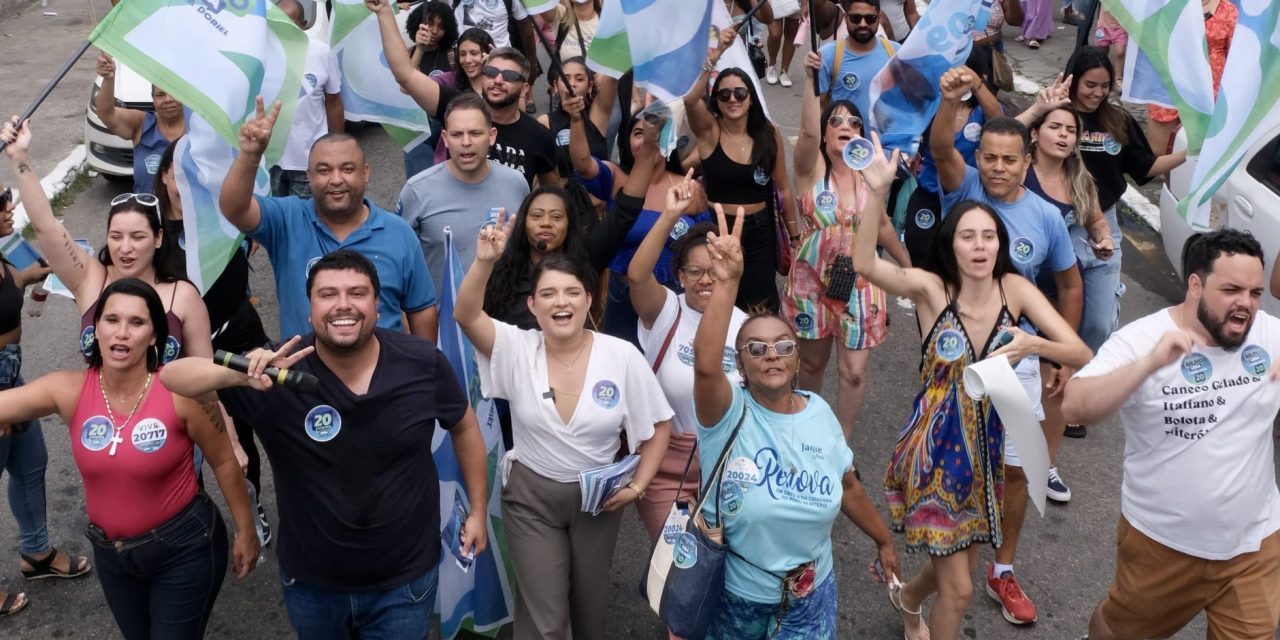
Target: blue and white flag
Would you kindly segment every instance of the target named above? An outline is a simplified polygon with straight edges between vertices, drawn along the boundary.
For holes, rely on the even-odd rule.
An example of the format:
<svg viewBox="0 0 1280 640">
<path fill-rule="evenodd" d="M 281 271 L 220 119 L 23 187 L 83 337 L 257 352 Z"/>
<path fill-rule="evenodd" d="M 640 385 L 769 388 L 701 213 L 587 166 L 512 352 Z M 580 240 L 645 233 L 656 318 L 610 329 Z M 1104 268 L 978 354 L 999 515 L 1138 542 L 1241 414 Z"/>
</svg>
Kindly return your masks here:
<svg viewBox="0 0 1280 640">
<path fill-rule="evenodd" d="M 594 70 L 616 78 L 633 68 L 636 85 L 643 87 L 660 102 L 670 102 L 682 98 L 694 84 L 701 73 L 701 65 L 706 59 L 706 36 L 710 31 L 712 2 L 708 0 L 605 0 L 596 36 L 588 53 L 588 64 Z"/>
<path fill-rule="evenodd" d="M 879 135 L 885 149 L 900 149 L 907 154 L 915 154 L 921 136 L 936 112 L 941 100 L 939 82 L 945 72 L 966 62 L 972 46 L 971 33 L 980 25 L 986 26 L 993 0 L 933 0 L 911 33 L 886 66 L 873 78 L 870 90 L 871 113 L 870 124 Z"/>
<path fill-rule="evenodd" d="M 443 546 L 439 531 L 423 532 L 442 545 L 437 602 L 441 625 L 441 639 L 450 640 L 462 629 L 491 636 L 513 619 L 512 579 L 505 559 L 508 553 L 501 513 L 501 477 L 497 471 L 498 463 L 505 452 L 498 416 L 492 400 L 481 397 L 473 346 L 453 318 L 454 305 L 464 273 L 450 228 L 444 230 L 446 261 L 442 294 L 440 299 L 439 348 L 452 367 L 475 412 L 487 452 L 487 474 L 490 491 L 488 501 L 488 548 L 477 556 L 469 572 L 463 572 L 452 559 L 451 551 Z M 433 455 L 439 477 L 441 523 L 449 522 L 456 492 L 469 504 L 462 475 L 448 430 L 437 428 L 433 441 Z"/>
<path fill-rule="evenodd" d="M 386 61 L 377 16 L 370 12 L 361 0 L 333 0 L 333 15 L 329 42 L 342 73 L 342 98 L 347 120 L 374 122 L 424 133 L 430 132 L 431 126 L 427 115 L 413 99 L 400 88 Z"/>
<path fill-rule="evenodd" d="M 1121 100 L 1136 104 L 1154 104 L 1174 109 L 1173 102 L 1165 88 L 1159 73 L 1150 59 L 1135 42 L 1130 41 L 1126 49 L 1123 70 L 1118 74 L 1123 80 Z"/>
</svg>

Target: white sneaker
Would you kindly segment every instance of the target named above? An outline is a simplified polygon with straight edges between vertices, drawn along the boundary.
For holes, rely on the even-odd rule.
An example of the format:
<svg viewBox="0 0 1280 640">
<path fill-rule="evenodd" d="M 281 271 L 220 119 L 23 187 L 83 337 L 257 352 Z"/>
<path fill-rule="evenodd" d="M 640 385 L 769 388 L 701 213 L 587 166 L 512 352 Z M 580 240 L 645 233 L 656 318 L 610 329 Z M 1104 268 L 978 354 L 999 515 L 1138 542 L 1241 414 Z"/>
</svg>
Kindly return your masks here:
<svg viewBox="0 0 1280 640">
<path fill-rule="evenodd" d="M 782 87 L 793 87 L 793 82 L 789 77 L 788 73 L 784 71 L 779 74 L 779 82 Z"/>
<path fill-rule="evenodd" d="M 779 76 L 776 69 L 772 66 L 768 66 L 766 70 L 766 82 L 771 85 L 778 84 L 779 80 Z"/>
</svg>

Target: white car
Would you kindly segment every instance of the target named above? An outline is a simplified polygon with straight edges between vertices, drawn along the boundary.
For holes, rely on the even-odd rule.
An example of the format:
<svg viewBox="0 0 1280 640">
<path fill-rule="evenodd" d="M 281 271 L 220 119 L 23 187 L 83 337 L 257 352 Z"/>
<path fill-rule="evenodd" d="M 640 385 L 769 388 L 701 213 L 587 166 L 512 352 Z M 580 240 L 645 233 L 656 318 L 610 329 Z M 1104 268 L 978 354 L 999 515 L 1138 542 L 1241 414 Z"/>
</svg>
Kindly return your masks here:
<svg viewBox="0 0 1280 640">
<path fill-rule="evenodd" d="M 133 182 L 133 143 L 115 135 L 105 126 L 96 113 L 96 98 L 102 82 L 101 76 L 96 76 L 89 96 L 84 127 L 87 162 L 90 168 L 111 180 Z M 145 111 L 152 111 L 151 84 L 117 60 L 115 95 L 116 106 Z M 318 17 L 316 0 L 300 0 L 309 34 L 316 38 L 321 29 L 312 29 Z M 327 35 L 327 25 L 322 31 Z"/>
<path fill-rule="evenodd" d="M 1212 198 L 1212 219 L 1214 226 L 1234 228 L 1251 232 L 1264 248 L 1268 284 L 1280 253 L 1280 126 L 1275 126 L 1247 151 L 1242 161 Z M 1188 193 L 1194 167 L 1194 158 L 1172 172 L 1162 188 L 1160 197 L 1161 233 L 1166 254 L 1180 278 L 1185 278 L 1180 264 L 1183 245 L 1192 232 L 1189 224 L 1177 213 L 1177 200 Z M 1268 291 L 1264 293 L 1262 307 L 1271 315 L 1280 316 L 1280 301 Z M 1184 149 L 1186 145 L 1184 132 L 1178 132 L 1174 150 Z"/>
</svg>

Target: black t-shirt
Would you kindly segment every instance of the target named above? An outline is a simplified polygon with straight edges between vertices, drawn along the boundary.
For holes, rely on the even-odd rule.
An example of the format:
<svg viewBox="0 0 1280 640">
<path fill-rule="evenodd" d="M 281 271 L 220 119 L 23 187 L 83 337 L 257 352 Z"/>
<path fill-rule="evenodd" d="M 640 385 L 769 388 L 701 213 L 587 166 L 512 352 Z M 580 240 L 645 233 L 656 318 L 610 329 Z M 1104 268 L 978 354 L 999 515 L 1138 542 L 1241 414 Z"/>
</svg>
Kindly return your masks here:
<svg viewBox="0 0 1280 640">
<path fill-rule="evenodd" d="M 550 112 L 548 120 L 557 146 L 557 168 L 562 178 L 569 178 L 572 174 L 572 163 L 569 152 L 571 129 L 571 123 L 569 114 L 562 110 L 558 109 Z M 609 159 L 608 145 L 604 134 L 599 131 L 590 118 L 585 118 L 584 122 L 589 150 L 593 157 L 603 159 Z"/>
<path fill-rule="evenodd" d="M 346 592 L 389 589 L 408 583 L 436 566 L 440 552 L 439 481 L 432 454 L 432 440 L 436 421 L 450 430 L 459 423 L 468 408 L 467 399 L 446 359 L 430 341 L 385 329 L 376 329 L 381 353 L 367 393 L 356 397 L 314 352 L 292 368 L 319 376 L 319 388 L 310 394 L 282 388 L 263 393 L 243 386 L 224 390 L 218 394 L 231 413 L 253 416 L 256 431 L 271 462 L 280 519 L 278 557 L 283 570 L 304 583 Z M 314 335 L 307 335 L 301 347 L 314 344 Z"/>
<path fill-rule="evenodd" d="M 517 121 L 511 124 L 494 123 L 497 133 L 496 142 L 490 147 L 488 158 L 522 173 L 530 185 L 537 175 L 554 171 L 556 167 L 556 140 L 550 129 L 542 125 L 534 118 L 520 111 Z M 435 116 L 442 123 L 448 103 L 461 92 L 456 89 L 440 84 L 440 97 Z"/>
<path fill-rule="evenodd" d="M 268 339 L 256 309 L 249 301 L 249 284 L 250 264 L 248 258 L 249 241 L 245 239 L 238 246 L 221 274 L 209 287 L 202 297 L 208 310 L 214 348 L 239 353 L 262 346 Z M 163 224 L 167 241 L 173 241 L 174 249 L 170 254 L 172 259 L 171 270 L 183 278 L 187 278 L 186 261 L 186 243 L 182 220 L 165 220 Z"/>
<path fill-rule="evenodd" d="M 1126 113 L 1126 128 L 1128 143 L 1122 144 L 1106 131 L 1101 122 L 1100 115 L 1096 112 L 1081 114 L 1084 130 L 1080 132 L 1080 148 L 1086 166 L 1097 186 L 1101 210 L 1106 211 L 1116 203 L 1127 188 L 1124 174 L 1128 173 L 1139 186 L 1151 180 L 1147 175 L 1156 159 L 1141 128 L 1133 118 Z"/>
<path fill-rule="evenodd" d="M 418 67 L 419 71 L 434 78 L 437 76 L 432 72 L 447 72 L 452 71 L 448 50 L 442 48 L 438 48 L 434 51 L 428 51 L 424 49 L 422 58 L 419 62 Z M 410 50 L 411 55 L 416 48 L 418 45 L 414 45 Z"/>
</svg>

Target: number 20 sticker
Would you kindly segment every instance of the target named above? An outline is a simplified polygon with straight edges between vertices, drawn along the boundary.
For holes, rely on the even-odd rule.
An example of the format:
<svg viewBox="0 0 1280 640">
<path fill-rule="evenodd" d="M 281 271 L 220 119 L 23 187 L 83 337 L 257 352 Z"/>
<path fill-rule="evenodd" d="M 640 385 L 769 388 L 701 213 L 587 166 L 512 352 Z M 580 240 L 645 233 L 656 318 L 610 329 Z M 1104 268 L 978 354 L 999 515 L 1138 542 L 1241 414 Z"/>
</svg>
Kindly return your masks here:
<svg viewBox="0 0 1280 640">
<path fill-rule="evenodd" d="M 328 442 L 337 436 L 341 429 L 342 423 L 341 416 L 336 409 L 328 405 L 319 405 L 310 410 L 306 416 L 304 425 L 307 435 L 316 442 Z"/>
<path fill-rule="evenodd" d="M 963 335 L 960 332 L 953 329 L 948 329 L 941 332 L 936 339 L 936 350 L 939 358 L 948 362 L 953 362 L 961 357 L 964 352 L 965 343 Z"/>
</svg>

